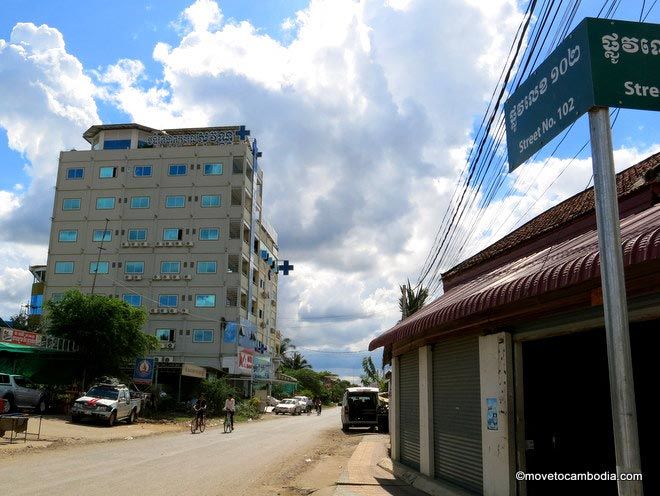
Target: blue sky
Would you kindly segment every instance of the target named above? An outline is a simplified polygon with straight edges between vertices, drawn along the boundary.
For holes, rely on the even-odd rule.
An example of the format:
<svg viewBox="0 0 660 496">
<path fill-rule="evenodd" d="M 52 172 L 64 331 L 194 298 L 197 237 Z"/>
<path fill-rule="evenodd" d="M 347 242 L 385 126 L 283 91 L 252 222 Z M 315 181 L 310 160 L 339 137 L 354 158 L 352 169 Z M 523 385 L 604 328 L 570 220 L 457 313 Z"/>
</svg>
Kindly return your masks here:
<svg viewBox="0 0 660 496">
<path fill-rule="evenodd" d="M 292 277 L 281 279 L 279 328 L 296 342 L 317 368 L 330 368 L 347 377 L 360 368 L 361 355 L 316 354 L 309 349 L 363 351 L 372 338 L 398 321 L 398 285 L 415 277 L 429 249 L 469 147 L 475 124 L 480 121 L 525 6 L 513 0 L 258 0 L 120 1 L 98 3 L 2 0 L 0 10 L 0 316 L 15 314 L 29 294 L 28 264 L 45 262 L 54 177 L 59 150 L 84 146 L 80 134 L 93 123 L 137 122 L 159 128 L 233 124 L 246 124 L 264 152 L 266 212 L 280 233 L 281 254 L 297 266 Z M 508 178 L 512 191 L 483 211 L 476 208 L 472 215 L 482 220 L 463 256 L 477 251 L 521 223 L 584 188 L 592 175 L 588 147 L 561 176 L 571 157 L 589 137 L 585 116 L 581 118 L 548 166 L 542 166 L 548 149 Z M 657 113 L 623 110 L 614 129 L 616 168 L 621 169 L 660 149 L 660 120 Z M 614 18 L 637 20 L 643 1 L 623 1 Z M 583 1 L 576 19 L 597 14 L 603 1 Z M 660 4 L 651 11 L 647 22 L 660 22 Z"/>
</svg>

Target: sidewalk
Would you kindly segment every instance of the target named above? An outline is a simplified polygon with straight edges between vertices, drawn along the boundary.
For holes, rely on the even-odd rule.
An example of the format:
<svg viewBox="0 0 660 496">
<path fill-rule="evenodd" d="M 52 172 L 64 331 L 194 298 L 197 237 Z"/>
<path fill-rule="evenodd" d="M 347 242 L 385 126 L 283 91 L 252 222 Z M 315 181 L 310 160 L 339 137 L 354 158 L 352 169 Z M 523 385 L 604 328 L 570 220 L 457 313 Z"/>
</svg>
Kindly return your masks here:
<svg viewBox="0 0 660 496">
<path fill-rule="evenodd" d="M 346 468 L 341 475 L 333 496 L 378 496 L 382 495 L 405 496 L 427 496 L 427 494 L 410 486 L 400 479 L 396 479 L 392 473 L 378 466 L 383 459 L 387 459 L 387 445 L 390 436 L 379 434 L 372 434 L 365 436 L 352 455 Z"/>
</svg>

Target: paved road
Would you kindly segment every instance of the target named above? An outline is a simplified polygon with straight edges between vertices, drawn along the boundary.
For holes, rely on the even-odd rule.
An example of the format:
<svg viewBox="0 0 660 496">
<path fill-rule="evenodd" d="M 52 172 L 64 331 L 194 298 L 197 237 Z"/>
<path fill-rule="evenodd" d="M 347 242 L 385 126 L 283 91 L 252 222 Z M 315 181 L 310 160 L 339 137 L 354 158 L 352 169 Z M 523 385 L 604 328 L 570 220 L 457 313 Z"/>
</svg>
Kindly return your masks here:
<svg viewBox="0 0 660 496">
<path fill-rule="evenodd" d="M 315 444 L 322 431 L 340 427 L 338 408 L 326 409 L 321 416 L 278 417 L 264 422 L 241 423 L 232 434 L 225 434 L 218 428 L 208 430 L 202 434 L 179 433 L 60 449 L 13 457 L 0 461 L 0 493 L 9 490 L 12 495 L 106 495 L 228 495 L 234 496 L 242 494 L 266 471 L 274 470 L 296 451 L 301 456 Z"/>
</svg>

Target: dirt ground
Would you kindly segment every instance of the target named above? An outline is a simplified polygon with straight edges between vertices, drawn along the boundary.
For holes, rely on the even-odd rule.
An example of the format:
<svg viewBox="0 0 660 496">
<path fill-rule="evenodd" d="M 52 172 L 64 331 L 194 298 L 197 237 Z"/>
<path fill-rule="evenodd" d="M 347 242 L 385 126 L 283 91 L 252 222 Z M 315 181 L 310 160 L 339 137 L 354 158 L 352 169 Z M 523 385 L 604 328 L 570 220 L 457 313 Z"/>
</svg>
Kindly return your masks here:
<svg viewBox="0 0 660 496">
<path fill-rule="evenodd" d="M 325 432 L 321 435 L 315 448 L 305 453 L 294 453 L 278 469 L 263 474 L 252 489 L 250 495 L 259 496 L 273 495 L 284 496 L 329 496 L 334 494 L 336 482 L 347 465 L 350 458 L 357 446 L 363 438 L 362 432 L 347 434 L 336 428 Z"/>
</svg>

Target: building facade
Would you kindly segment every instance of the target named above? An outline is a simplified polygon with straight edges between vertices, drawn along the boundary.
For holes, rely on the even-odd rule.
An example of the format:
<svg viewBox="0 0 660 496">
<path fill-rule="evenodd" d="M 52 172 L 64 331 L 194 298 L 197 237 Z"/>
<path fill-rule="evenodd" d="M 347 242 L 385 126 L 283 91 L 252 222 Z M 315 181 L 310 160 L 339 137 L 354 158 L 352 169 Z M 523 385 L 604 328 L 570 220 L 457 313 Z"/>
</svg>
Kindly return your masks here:
<svg viewBox="0 0 660 496">
<path fill-rule="evenodd" d="M 392 365 L 390 412 L 392 457 L 398 470 L 419 472 L 418 479 L 436 494 L 498 496 L 568 494 L 620 495 L 615 479 L 598 480 L 617 473 L 610 392 L 594 193 L 592 188 L 566 200 L 442 275 L 445 294 L 372 341 L 369 349 L 383 348 Z M 660 317 L 660 154 L 656 154 L 617 175 L 621 232 L 641 461 L 635 475 L 642 474 L 644 494 L 660 493 L 654 416 Z M 543 480 L 549 473 L 593 479 Z"/>
<path fill-rule="evenodd" d="M 210 372 L 249 375 L 256 358 L 266 366 L 279 347 L 280 333 L 276 328 L 277 308 L 277 232 L 264 220 L 262 208 L 263 174 L 258 165 L 259 152 L 244 126 L 158 130 L 136 124 L 94 125 L 83 136 L 91 144 L 90 150 L 61 152 L 60 156 L 47 264 L 45 299 L 57 299 L 69 288 L 118 298 L 149 312 L 144 332 L 156 336 L 162 347 L 154 354 L 160 362 L 174 364 L 189 363 L 207 368 Z"/>
</svg>

